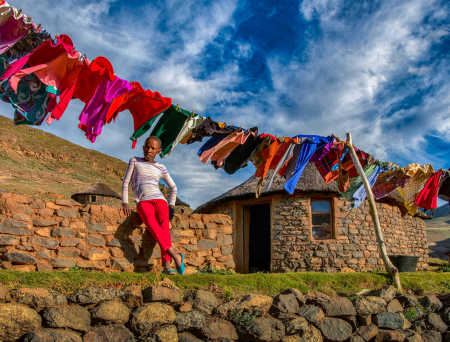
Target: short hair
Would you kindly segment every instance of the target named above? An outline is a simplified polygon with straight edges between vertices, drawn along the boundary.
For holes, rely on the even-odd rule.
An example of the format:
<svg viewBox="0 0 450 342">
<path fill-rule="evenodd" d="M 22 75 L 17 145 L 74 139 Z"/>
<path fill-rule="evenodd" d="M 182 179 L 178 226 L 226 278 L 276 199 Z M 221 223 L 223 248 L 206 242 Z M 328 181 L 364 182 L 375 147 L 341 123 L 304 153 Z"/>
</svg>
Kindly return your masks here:
<svg viewBox="0 0 450 342">
<path fill-rule="evenodd" d="M 145 146 L 149 140 L 154 140 L 158 142 L 160 147 L 162 146 L 162 142 L 160 138 L 156 136 L 150 136 L 145 140 L 144 145 Z"/>
</svg>

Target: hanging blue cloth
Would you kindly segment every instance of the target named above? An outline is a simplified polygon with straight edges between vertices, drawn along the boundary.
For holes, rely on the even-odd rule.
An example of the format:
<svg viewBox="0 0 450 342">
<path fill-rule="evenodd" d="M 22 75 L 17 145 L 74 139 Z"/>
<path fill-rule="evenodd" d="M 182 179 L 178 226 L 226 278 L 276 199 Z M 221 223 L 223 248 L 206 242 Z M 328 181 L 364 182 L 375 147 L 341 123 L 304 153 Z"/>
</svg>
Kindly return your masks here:
<svg viewBox="0 0 450 342">
<path fill-rule="evenodd" d="M 329 142 L 333 140 L 333 136 L 326 137 L 314 135 L 298 135 L 293 138 L 300 138 L 307 139 L 302 144 L 297 161 L 295 168 L 291 177 L 285 182 L 284 188 L 289 194 L 293 194 L 299 179 L 301 176 L 304 169 L 311 158 L 317 150 L 326 146 Z"/>
<path fill-rule="evenodd" d="M 356 208 L 360 206 L 366 198 L 367 194 L 363 183 L 361 186 L 357 189 L 353 195 L 353 201 L 351 207 Z M 386 169 L 378 165 L 371 175 L 368 178 L 368 182 L 369 180 L 370 187 L 373 187 L 377 179 L 380 174 L 386 171 Z"/>
</svg>

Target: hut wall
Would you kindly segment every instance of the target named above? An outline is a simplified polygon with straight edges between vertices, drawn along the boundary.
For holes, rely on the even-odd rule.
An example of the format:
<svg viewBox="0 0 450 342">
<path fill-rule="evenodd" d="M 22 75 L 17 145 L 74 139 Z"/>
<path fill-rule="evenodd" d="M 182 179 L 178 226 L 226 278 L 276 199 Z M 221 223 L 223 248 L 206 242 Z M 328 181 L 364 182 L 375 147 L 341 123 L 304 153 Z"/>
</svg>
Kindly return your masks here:
<svg viewBox="0 0 450 342">
<path fill-rule="evenodd" d="M 334 221 L 335 238 L 328 240 L 313 240 L 311 232 L 311 217 L 310 196 L 305 195 L 297 196 L 282 196 L 272 200 L 272 253 L 271 272 L 312 271 L 334 272 L 341 271 L 367 271 L 384 270 L 384 264 L 379 255 L 376 237 L 367 201 L 357 209 L 347 210 L 350 203 L 335 195 L 333 202 L 335 222 Z M 427 266 L 428 254 L 426 228 L 423 220 L 409 215 L 401 216 L 400 210 L 397 206 L 383 203 L 376 203 L 389 255 L 410 255 L 419 256 L 418 269 L 423 269 Z M 233 218 L 233 230 L 239 223 L 233 215 L 233 204 L 235 209 L 234 213 L 239 212 L 239 200 L 233 203 L 225 203 L 208 210 L 208 212 L 223 213 L 229 215 Z M 235 256 L 239 253 L 239 237 L 234 236 Z"/>
</svg>

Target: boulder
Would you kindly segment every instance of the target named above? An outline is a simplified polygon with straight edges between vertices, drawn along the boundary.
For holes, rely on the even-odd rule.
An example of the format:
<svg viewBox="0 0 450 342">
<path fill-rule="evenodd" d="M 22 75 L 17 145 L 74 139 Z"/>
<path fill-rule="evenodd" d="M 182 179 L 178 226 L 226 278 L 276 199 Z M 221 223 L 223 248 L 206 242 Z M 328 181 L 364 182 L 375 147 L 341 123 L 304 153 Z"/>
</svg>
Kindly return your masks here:
<svg viewBox="0 0 450 342">
<path fill-rule="evenodd" d="M 132 317 L 130 322 L 130 326 L 133 331 L 138 334 L 145 334 L 152 330 L 156 325 L 167 324 L 173 324 L 176 318 L 176 314 L 173 308 L 166 304 L 156 302 L 152 303 L 145 304 L 141 307 L 137 308 L 132 314 Z"/>
<path fill-rule="evenodd" d="M 397 291 L 395 287 L 391 286 L 383 286 L 382 288 L 374 291 L 372 295 L 375 296 L 380 297 L 386 301 L 384 302 L 389 302 L 394 299 L 397 293 Z"/>
<path fill-rule="evenodd" d="M 362 337 L 358 335 L 353 335 L 355 336 L 351 336 L 349 340 L 349 342 L 365 342 L 365 341 Z"/>
<path fill-rule="evenodd" d="M 131 285 L 122 289 L 122 291 L 121 300 L 131 309 L 142 306 L 143 304 L 143 297 L 141 287 L 136 285 Z"/>
<path fill-rule="evenodd" d="M 418 298 L 413 295 L 409 294 L 404 294 L 397 297 L 397 298 L 403 306 L 403 307 L 407 308 L 412 307 L 417 307 L 419 304 Z"/>
<path fill-rule="evenodd" d="M 373 325 L 364 326 L 360 326 L 357 331 L 359 335 L 360 336 L 365 340 L 363 341 L 368 341 L 377 336 L 378 332 L 378 330 L 377 326 L 372 324 Z"/>
<path fill-rule="evenodd" d="M 428 330 L 424 332 L 423 333 L 421 336 L 423 342 L 442 342 L 442 337 L 440 333 L 440 332 L 433 330 Z M 446 342 L 448 341 L 443 341 Z"/>
<path fill-rule="evenodd" d="M 391 300 L 387 306 L 387 312 L 401 312 L 403 311 L 403 307 L 400 302 L 396 299 Z"/>
<path fill-rule="evenodd" d="M 395 342 L 401 342 L 405 340 L 406 336 L 406 335 L 403 331 L 399 330 L 379 330 L 378 334 L 375 340 L 377 342 L 386 342 L 390 341 Z"/>
<path fill-rule="evenodd" d="M 230 318 L 232 314 L 237 312 L 246 311 L 251 312 L 257 315 L 262 315 L 268 312 L 271 306 L 273 301 L 272 297 L 264 295 L 254 294 L 249 294 L 233 299 L 230 301 L 220 305 L 216 308 L 216 312 L 223 318 Z"/>
<path fill-rule="evenodd" d="M 32 256 L 25 253 L 15 251 L 15 252 L 4 253 L 4 258 L 5 256 L 6 260 L 11 262 L 14 264 L 24 265 L 29 264 L 33 265 L 36 263 L 36 259 Z"/>
<path fill-rule="evenodd" d="M 42 320 L 38 313 L 34 310 L 23 304 L 9 303 L 5 304 L 0 304 L 0 341 L 6 342 L 15 341 L 28 332 L 32 332 L 41 327 Z"/>
<path fill-rule="evenodd" d="M 203 290 L 194 290 L 188 292 L 185 297 L 186 301 L 192 303 L 192 307 L 197 310 L 201 311 L 207 314 L 211 314 L 214 310 L 217 307 L 221 304 L 220 300 L 211 292 Z"/>
<path fill-rule="evenodd" d="M 345 297 L 329 297 L 327 298 L 321 298 L 316 301 L 324 310 L 326 316 L 332 317 L 347 316 L 353 316 L 357 314 L 353 305 L 349 299 Z"/>
<path fill-rule="evenodd" d="M 83 305 L 93 304 L 97 304 L 102 301 L 111 300 L 121 295 L 121 291 L 117 289 L 113 288 L 86 287 L 79 290 L 67 297 L 71 302 Z"/>
<path fill-rule="evenodd" d="M 359 315 L 363 315 L 376 314 L 383 312 L 386 310 L 386 304 L 385 300 L 380 297 L 372 296 L 369 296 L 365 297 L 361 297 L 357 299 L 355 303 L 356 309 Z"/>
<path fill-rule="evenodd" d="M 119 300 L 115 299 L 116 300 L 106 301 L 101 303 L 91 310 L 92 319 L 96 321 L 111 323 L 124 324 L 128 322 L 130 314 L 129 308 L 123 303 Z"/>
<path fill-rule="evenodd" d="M 135 339 L 132 333 L 123 325 L 108 325 L 102 326 L 92 327 L 90 331 L 84 335 L 83 342 L 135 342 Z"/>
<path fill-rule="evenodd" d="M 0 303 L 5 302 L 7 302 L 11 300 L 11 298 L 9 290 L 4 286 L 0 285 Z"/>
<path fill-rule="evenodd" d="M 306 303 L 306 298 L 303 294 L 302 292 L 295 288 L 289 288 L 287 289 L 282 291 L 280 294 L 289 295 L 291 294 L 295 296 L 300 306 Z"/>
<path fill-rule="evenodd" d="M 16 302 L 27 305 L 32 307 L 38 311 L 46 307 L 52 307 L 67 304 L 67 298 L 63 295 L 56 291 L 50 289 L 42 288 L 19 288 L 11 291 L 11 296 Z"/>
<path fill-rule="evenodd" d="M 45 308 L 42 313 L 44 319 L 47 326 L 55 328 L 70 328 L 79 331 L 85 332 L 89 331 L 91 322 L 90 315 L 87 309 L 81 306 L 74 304 L 69 305 L 62 305 L 57 307 Z"/>
<path fill-rule="evenodd" d="M 208 320 L 201 330 L 202 335 L 207 339 L 210 340 L 224 339 L 225 340 L 238 340 L 238 335 L 234 326 L 231 322 L 225 320 L 212 318 L 214 319 Z"/>
<path fill-rule="evenodd" d="M 437 312 L 441 310 L 443 308 L 443 304 L 442 303 L 437 296 L 433 295 L 427 295 L 422 298 L 421 301 L 422 306 L 428 310 L 433 312 Z"/>
<path fill-rule="evenodd" d="M 204 341 L 200 339 L 188 332 L 183 332 L 178 334 L 178 341 L 181 342 L 204 342 Z"/>
<path fill-rule="evenodd" d="M 314 324 L 318 324 L 325 316 L 323 310 L 320 308 L 314 305 L 303 305 L 299 310 L 298 315 L 305 318 L 310 322 Z"/>
<path fill-rule="evenodd" d="M 275 313 L 293 313 L 291 314 L 297 313 L 300 307 L 297 298 L 292 294 L 279 294 L 274 298 L 272 308 L 271 310 Z"/>
<path fill-rule="evenodd" d="M 405 341 L 408 342 L 422 342 L 422 337 L 417 333 L 413 331 L 409 330 L 407 331 L 406 332 L 406 336 Z"/>
<path fill-rule="evenodd" d="M 286 334 L 291 335 L 297 334 L 302 335 L 305 333 L 309 326 L 308 321 L 303 317 L 293 317 L 293 318 L 285 322 Z"/>
<path fill-rule="evenodd" d="M 432 328 L 432 330 L 436 330 L 442 333 L 444 333 L 448 328 L 448 327 L 443 321 L 439 315 L 435 313 L 429 313 L 427 317 L 427 320 L 430 325 Z"/>
<path fill-rule="evenodd" d="M 154 333 L 153 337 L 156 342 L 178 342 L 178 336 L 176 327 L 173 325 L 168 325 L 157 329 Z"/>
<path fill-rule="evenodd" d="M 157 301 L 162 302 L 175 303 L 174 304 L 182 302 L 182 293 L 179 289 L 175 288 L 171 288 L 164 286 L 150 286 L 142 291 L 143 299 L 144 302 L 155 302 Z"/>
<path fill-rule="evenodd" d="M 44 329 L 40 329 L 25 335 L 22 341 L 25 342 L 83 342 L 82 338 L 81 338 L 80 334 L 70 330 L 62 329 L 58 329 L 46 328 Z"/>
<path fill-rule="evenodd" d="M 272 317 L 268 316 L 258 317 L 253 320 L 240 325 L 239 328 L 240 333 L 242 334 L 244 338 L 243 341 L 248 339 L 258 341 L 280 341 L 285 335 L 285 328 L 282 322 Z"/>
<path fill-rule="evenodd" d="M 200 330 L 206 323 L 207 318 L 206 318 L 205 314 L 199 311 L 194 310 L 189 312 L 180 313 L 176 313 L 176 318 L 175 323 L 179 331 L 192 330 Z"/>
<path fill-rule="evenodd" d="M 383 328 L 395 330 L 398 329 L 405 329 L 409 328 L 410 324 L 408 320 L 400 313 L 382 312 L 384 313 L 380 313 L 375 316 L 375 322 L 379 328 Z"/>
<path fill-rule="evenodd" d="M 350 324 L 340 318 L 326 317 L 320 321 L 319 326 L 320 330 L 327 340 L 332 341 L 343 341 L 349 338 L 352 334 L 352 328 Z"/>
</svg>

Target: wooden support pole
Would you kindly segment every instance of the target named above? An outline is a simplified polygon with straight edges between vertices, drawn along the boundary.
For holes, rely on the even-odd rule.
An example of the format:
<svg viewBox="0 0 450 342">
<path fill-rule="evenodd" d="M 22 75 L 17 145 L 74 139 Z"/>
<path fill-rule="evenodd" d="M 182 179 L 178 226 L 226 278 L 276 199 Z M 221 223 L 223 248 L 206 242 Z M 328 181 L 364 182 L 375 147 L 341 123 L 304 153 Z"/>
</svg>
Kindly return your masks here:
<svg viewBox="0 0 450 342">
<path fill-rule="evenodd" d="M 397 268 L 393 265 L 388 256 L 386 246 L 381 228 L 377 211 L 374 196 L 370 184 L 362 167 L 355 151 L 352 144 L 352 140 L 351 133 L 347 133 L 347 146 L 350 152 L 351 157 L 358 173 L 364 185 L 369 203 L 370 208 L 370 212 L 374 223 L 376 235 L 377 237 L 379 250 L 387 271 L 392 277 L 395 285 L 398 290 L 402 291 L 399 272 Z"/>
</svg>

